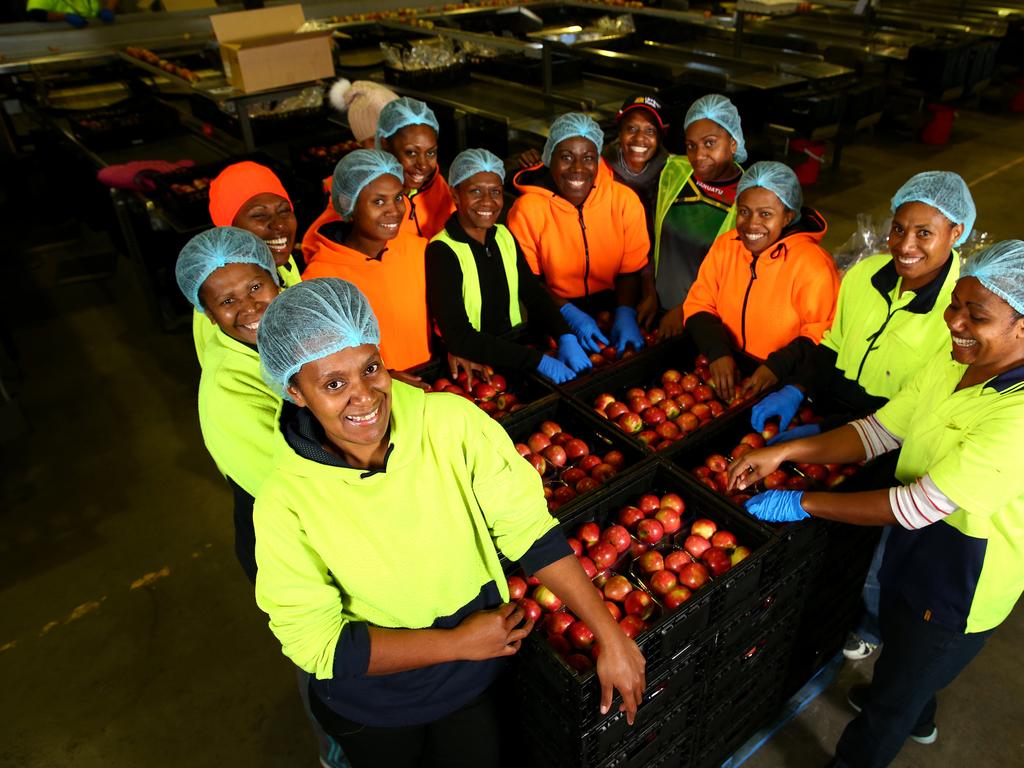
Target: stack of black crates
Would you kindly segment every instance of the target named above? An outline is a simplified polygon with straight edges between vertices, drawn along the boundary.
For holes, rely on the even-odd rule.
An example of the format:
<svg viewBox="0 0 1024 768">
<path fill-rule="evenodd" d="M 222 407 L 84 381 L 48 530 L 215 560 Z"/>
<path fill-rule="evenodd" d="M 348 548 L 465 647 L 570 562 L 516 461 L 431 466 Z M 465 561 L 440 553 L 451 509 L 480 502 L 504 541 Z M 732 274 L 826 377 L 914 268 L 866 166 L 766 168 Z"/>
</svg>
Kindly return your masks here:
<svg viewBox="0 0 1024 768">
<path fill-rule="evenodd" d="M 524 643 L 513 672 L 527 765 L 566 768 L 715 768 L 779 712 L 785 701 L 839 652 L 861 609 L 859 594 L 880 531 L 812 520 L 778 527 L 758 523 L 737 505 L 700 484 L 689 472 L 712 453 L 727 453 L 750 428 L 750 403 L 733 409 L 657 454 L 593 412 L 592 400 L 599 391 L 616 394 L 631 386 L 651 386 L 666 369 L 692 371 L 697 352 L 688 341 L 676 338 L 556 390 L 554 395 L 522 410 L 503 424 L 514 440 L 521 440 L 545 418 L 561 419 L 627 447 L 630 460 L 620 476 L 555 513 L 569 536 L 582 522 L 610 523 L 621 508 L 647 493 L 679 493 L 686 503 L 683 532 L 698 517 L 710 518 L 753 550 L 749 557 L 701 589 L 679 609 L 654 619 L 636 641 L 647 659 L 647 694 L 632 727 L 615 705 L 607 715 L 599 714 L 600 688 L 595 672 L 575 672 L 548 646 L 539 630 Z"/>
</svg>

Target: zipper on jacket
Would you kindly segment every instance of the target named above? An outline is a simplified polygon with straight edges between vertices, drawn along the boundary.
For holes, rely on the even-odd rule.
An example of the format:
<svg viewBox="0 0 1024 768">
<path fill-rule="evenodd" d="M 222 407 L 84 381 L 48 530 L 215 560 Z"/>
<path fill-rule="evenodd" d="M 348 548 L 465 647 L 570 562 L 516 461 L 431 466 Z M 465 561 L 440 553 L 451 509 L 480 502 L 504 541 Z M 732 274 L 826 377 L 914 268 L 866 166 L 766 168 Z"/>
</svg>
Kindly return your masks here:
<svg viewBox="0 0 1024 768">
<path fill-rule="evenodd" d="M 753 283 L 757 278 L 756 271 L 756 263 L 759 255 L 754 255 L 750 267 L 751 276 L 744 296 L 741 315 L 741 350 L 746 351 L 746 315 L 749 297 L 752 289 Z"/>
<path fill-rule="evenodd" d="M 579 224 L 580 225 L 583 239 L 585 260 L 584 283 L 584 296 L 589 298 L 589 280 L 590 266 L 589 247 L 585 222 L 584 220 L 582 206 L 577 207 Z"/>
<path fill-rule="evenodd" d="M 900 310 L 899 308 L 889 312 L 885 320 L 876 332 L 867 338 L 868 345 L 866 350 L 858 367 L 856 378 L 855 380 L 859 383 L 867 359 L 871 352 L 878 348 L 874 345 L 884 332 L 888 324 L 895 315 Z"/>
<path fill-rule="evenodd" d="M 413 197 L 408 197 L 410 205 L 409 220 L 414 222 L 416 226 L 418 235 L 423 238 L 423 235 L 416 214 L 416 205 Z"/>
</svg>

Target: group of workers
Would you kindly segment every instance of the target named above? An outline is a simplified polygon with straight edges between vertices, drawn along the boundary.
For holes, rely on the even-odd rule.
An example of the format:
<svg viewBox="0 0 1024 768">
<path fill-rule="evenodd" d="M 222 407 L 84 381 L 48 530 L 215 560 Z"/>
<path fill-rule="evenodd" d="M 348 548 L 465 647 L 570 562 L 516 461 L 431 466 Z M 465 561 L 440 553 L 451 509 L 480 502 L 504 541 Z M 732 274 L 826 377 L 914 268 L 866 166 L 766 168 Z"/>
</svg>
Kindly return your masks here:
<svg viewBox="0 0 1024 768">
<path fill-rule="evenodd" d="M 783 431 L 776 444 L 748 454 L 729 469 L 733 486 L 744 489 L 785 462 L 855 462 L 900 449 L 894 487 L 863 493 L 765 492 L 747 502 L 754 517 L 779 522 L 818 517 L 886 528 L 875 593 L 858 644 L 883 647 L 872 684 L 849 698 L 859 713 L 839 741 L 833 766 L 887 766 L 907 739 L 935 740 L 935 694 L 955 677 L 1009 612 L 1024 586 L 1018 543 L 1024 523 L 1024 475 L 997 457 L 1012 456 L 1024 421 L 1024 242 L 999 242 L 961 266 L 957 249 L 974 226 L 975 206 L 962 178 L 946 171 L 916 174 L 893 197 L 889 252 L 861 260 L 842 280 L 822 241 L 827 225 L 821 213 L 804 205 L 796 174 L 776 161 L 748 166 L 739 113 L 723 95 L 698 98 L 684 119 L 685 156 L 665 152 L 666 123 L 659 100 L 647 95 L 628 100 L 617 115 L 618 139 L 606 148 L 602 129 L 586 115 L 571 112 L 554 120 L 539 156 L 524 155 L 512 181 L 518 195 L 502 225 L 507 164 L 484 148 L 467 149 L 451 160 L 447 180 L 438 168 L 438 120 L 426 104 L 351 86 L 345 105 L 374 102 L 373 146 L 343 156 L 332 175 L 329 206 L 301 239 L 304 270 L 293 259 L 297 225 L 288 194 L 272 171 L 247 161 L 227 168 L 209 187 L 212 228 L 191 239 L 177 259 L 178 286 L 196 309 L 194 334 L 201 367 L 198 411 L 206 446 L 234 492 L 237 554 L 285 654 L 296 665 L 327 766 L 343 751 L 351 766 L 498 765 L 500 738 L 492 684 L 533 626 L 509 597 L 499 552 L 545 584 L 592 629 L 600 646 L 601 709 L 608 712 L 615 691 L 631 723 L 645 691 L 644 658 L 607 612 L 546 508 L 541 481 L 497 423 L 459 395 L 425 393 L 413 369 L 435 356 L 483 377 L 489 364 L 535 372 L 558 384 L 591 367 L 590 353 L 643 347 L 642 328 L 689 334 L 710 360 L 712 382 L 724 399 L 771 392 L 753 408 L 753 425 L 778 415 Z M 831 403 L 832 422 L 786 429 L 805 398 Z M 525 321 L 549 335 L 557 347 L 549 355 L 507 337 Z M 737 361 L 741 354 L 758 362 L 753 376 L 741 381 Z M 606 311 L 613 319 L 607 337 L 597 320 Z"/>
</svg>

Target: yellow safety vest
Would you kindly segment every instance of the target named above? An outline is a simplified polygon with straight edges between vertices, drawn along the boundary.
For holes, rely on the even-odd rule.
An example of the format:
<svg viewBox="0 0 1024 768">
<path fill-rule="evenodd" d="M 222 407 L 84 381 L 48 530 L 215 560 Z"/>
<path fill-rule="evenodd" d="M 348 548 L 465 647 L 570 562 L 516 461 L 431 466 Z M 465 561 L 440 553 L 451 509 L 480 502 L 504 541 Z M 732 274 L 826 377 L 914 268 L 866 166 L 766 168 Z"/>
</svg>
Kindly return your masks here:
<svg viewBox="0 0 1024 768">
<path fill-rule="evenodd" d="M 445 228 L 431 239 L 444 243 L 450 247 L 458 259 L 463 276 L 462 285 L 462 296 L 468 320 L 474 329 L 479 332 L 481 324 L 482 300 L 478 271 L 470 244 L 454 240 Z M 509 292 L 509 320 L 512 327 L 519 325 L 522 321 L 519 301 L 517 259 L 516 243 L 510 231 L 503 225 L 497 224 L 495 228 L 495 236 L 507 280 Z"/>
</svg>

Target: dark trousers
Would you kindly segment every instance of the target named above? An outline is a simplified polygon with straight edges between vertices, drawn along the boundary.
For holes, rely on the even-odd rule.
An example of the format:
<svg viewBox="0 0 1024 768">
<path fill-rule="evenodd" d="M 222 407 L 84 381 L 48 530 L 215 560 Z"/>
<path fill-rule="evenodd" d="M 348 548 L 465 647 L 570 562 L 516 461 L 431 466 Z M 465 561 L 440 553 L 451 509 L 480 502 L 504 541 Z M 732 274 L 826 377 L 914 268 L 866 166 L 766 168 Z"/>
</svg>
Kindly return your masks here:
<svg viewBox="0 0 1024 768">
<path fill-rule="evenodd" d="M 836 748 L 836 758 L 832 764 L 837 768 L 884 768 L 894 759 L 911 733 L 920 728 L 923 732 L 933 725 L 937 706 L 935 694 L 950 684 L 980 651 L 992 631 L 966 634 L 928 622 L 910 608 L 904 600 L 883 587 L 879 619 L 884 642 L 862 711 L 845 729 Z"/>
<path fill-rule="evenodd" d="M 459 710 L 435 721 L 422 725 L 398 727 L 378 727 L 361 725 L 342 717 L 329 708 L 310 690 L 310 704 L 312 711 L 325 730 L 341 747 L 352 768 L 497 768 L 500 762 L 499 721 L 494 694 L 490 690 Z"/>
<path fill-rule="evenodd" d="M 229 477 L 228 481 L 233 493 L 233 513 L 236 557 L 250 582 L 255 585 L 257 570 L 255 555 L 255 536 L 253 518 L 253 512 L 254 498 L 245 491 Z"/>
</svg>

